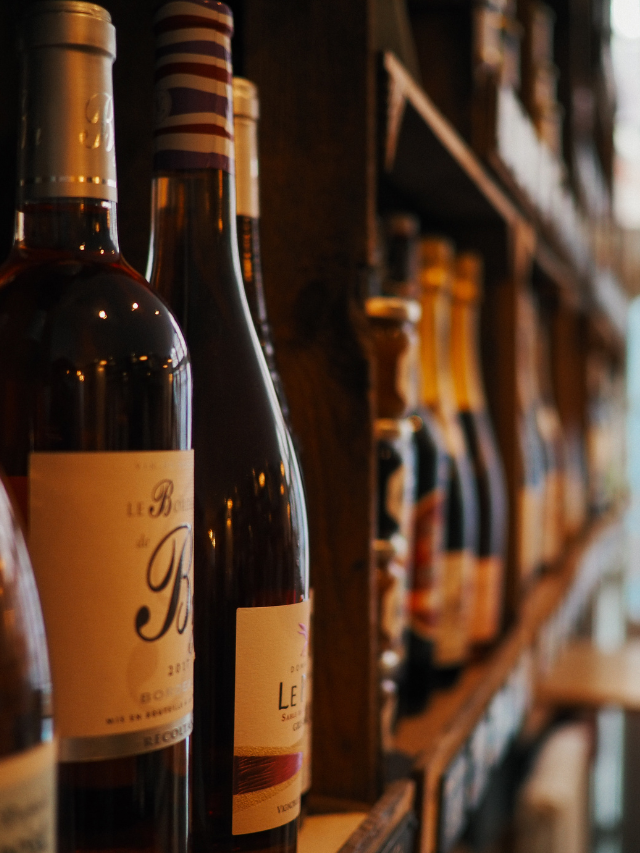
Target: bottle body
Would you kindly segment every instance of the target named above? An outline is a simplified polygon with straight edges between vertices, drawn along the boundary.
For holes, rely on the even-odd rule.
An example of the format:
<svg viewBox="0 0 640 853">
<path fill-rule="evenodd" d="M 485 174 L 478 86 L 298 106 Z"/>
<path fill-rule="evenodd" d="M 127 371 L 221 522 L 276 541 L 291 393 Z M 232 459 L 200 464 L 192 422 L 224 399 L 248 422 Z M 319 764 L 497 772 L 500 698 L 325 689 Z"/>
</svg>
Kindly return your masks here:
<svg viewBox="0 0 640 853">
<path fill-rule="evenodd" d="M 117 243 L 115 164 L 110 72 L 116 44 L 108 13 L 94 4 L 64 3 L 36 6 L 25 28 L 24 119 L 14 249 L 0 271 L 0 321 L 7 330 L 0 343 L 4 359 L 0 372 L 0 458 L 22 504 L 49 639 L 59 743 L 58 850 L 104 849 L 186 851 L 188 828 L 187 785 L 192 706 L 191 551 L 192 522 L 191 373 L 185 341 L 168 309 L 121 257 Z M 178 558 L 164 562 L 173 545 Z"/>
<path fill-rule="evenodd" d="M 141 281 L 116 264 L 68 259 L 56 263 L 46 254 L 41 262 L 32 257 L 14 256 L 0 272 L 0 317 L 10 331 L 0 347 L 5 359 L 0 378 L 0 398 L 5 402 L 0 439 L 2 462 L 16 485 L 26 481 L 36 456 L 120 453 L 175 450 L 187 452 L 190 442 L 189 416 L 190 380 L 187 352 L 178 330 L 164 306 Z M 67 761 L 61 765 L 59 776 L 59 850 L 93 849 L 109 839 L 136 848 L 133 839 L 144 835 L 144 842 L 160 849 L 186 850 L 187 818 L 187 780 L 189 737 L 175 746 L 141 755 L 94 761 Z M 110 316 L 135 315 L 127 330 L 107 328 Z M 144 319 L 161 319 L 157 329 L 144 330 Z M 35 341 L 30 331 L 39 320 L 42 333 Z M 111 615 L 104 611 L 96 616 L 105 624 Z M 108 506 L 113 497 L 106 493 L 100 506 Z M 40 584 L 44 567 L 35 562 Z M 56 611 L 55 589 L 48 606 Z M 31 523 L 30 540 L 39 535 Z M 51 617 L 43 599 L 48 626 Z M 38 551 L 46 553 L 46 541 Z M 56 678 L 54 647 L 54 684 Z"/>
<path fill-rule="evenodd" d="M 3 819 L 2 842 L 9 848 L 29 845 L 46 853 L 53 853 L 56 848 L 55 829 L 56 825 L 55 748 L 52 735 L 50 674 L 43 620 L 31 565 L 21 530 L 2 479 L 0 479 L 0 578 L 2 590 L 0 605 L 0 701 L 2 709 L 0 716 L 0 808 L 3 815 L 10 815 L 13 819 Z"/>
</svg>

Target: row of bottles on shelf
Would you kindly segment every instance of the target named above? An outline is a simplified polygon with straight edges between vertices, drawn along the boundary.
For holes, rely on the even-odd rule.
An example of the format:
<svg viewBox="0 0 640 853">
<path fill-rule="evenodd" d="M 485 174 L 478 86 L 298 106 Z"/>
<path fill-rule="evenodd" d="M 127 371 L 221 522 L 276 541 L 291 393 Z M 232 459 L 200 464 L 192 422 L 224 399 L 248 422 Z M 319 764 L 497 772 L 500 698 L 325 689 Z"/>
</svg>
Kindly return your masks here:
<svg viewBox="0 0 640 853">
<path fill-rule="evenodd" d="M 403 683 L 403 703 L 408 711 L 423 706 L 437 670 L 439 681 L 452 681 L 467 658 L 471 645 L 492 643 L 501 629 L 505 533 L 506 498 L 503 475 L 487 413 L 475 352 L 479 262 L 472 256 L 462 256 L 453 275 L 453 249 L 446 240 L 427 238 L 420 243 L 419 275 L 412 281 L 405 280 L 399 289 L 420 299 L 397 295 L 371 297 L 366 305 L 372 328 L 377 384 L 378 513 L 376 551 L 380 581 L 382 653 L 381 666 L 385 682 L 389 677 L 390 646 L 395 645 L 396 678 Z M 405 653 L 405 628 L 409 628 L 408 649 Z"/>
<path fill-rule="evenodd" d="M 262 293 L 258 236 L 257 95 L 252 83 L 231 78 L 231 10 L 216 0 L 166 0 L 155 13 L 157 102 L 148 283 L 125 263 L 119 250 L 111 68 L 115 55 L 115 31 L 107 11 L 92 3 L 59 1 L 31 6 L 22 23 L 23 104 L 15 240 L 0 275 L 0 459 L 26 528 L 33 569 L 6 492 L 0 485 L 0 841 L 3 848 L 71 851 L 152 849 L 169 853 L 222 849 L 295 852 L 302 795 L 309 785 L 310 607 L 305 499 L 297 459 L 281 409 L 288 411 L 275 366 Z"/>
<path fill-rule="evenodd" d="M 378 474 L 376 554 L 380 609 L 380 671 L 383 700 L 383 742 L 389 745 L 397 706 L 408 713 L 422 708 L 433 686 L 452 682 L 475 648 L 490 645 L 498 639 L 505 625 L 505 590 L 524 591 L 541 568 L 556 566 L 568 539 L 583 528 L 589 508 L 599 512 L 621 493 L 622 477 L 613 484 L 612 452 L 625 445 L 618 433 L 623 426 L 621 411 L 594 394 L 587 449 L 581 422 L 562 422 L 555 402 L 549 325 L 529 290 L 517 296 L 517 408 L 515 441 L 518 460 L 516 502 L 509 513 L 503 468 L 486 401 L 480 347 L 480 315 L 482 295 L 482 258 L 469 251 L 456 256 L 451 241 L 441 237 L 418 237 L 418 220 L 406 213 L 386 218 L 384 261 L 375 282 L 379 295 L 369 297 L 366 306 L 371 333 L 375 379 Z M 507 535 L 515 537 L 515 561 L 506 563 Z M 607 488 L 611 489 L 600 497 L 592 492 Z M 507 531 L 509 516 L 514 526 Z"/>
</svg>

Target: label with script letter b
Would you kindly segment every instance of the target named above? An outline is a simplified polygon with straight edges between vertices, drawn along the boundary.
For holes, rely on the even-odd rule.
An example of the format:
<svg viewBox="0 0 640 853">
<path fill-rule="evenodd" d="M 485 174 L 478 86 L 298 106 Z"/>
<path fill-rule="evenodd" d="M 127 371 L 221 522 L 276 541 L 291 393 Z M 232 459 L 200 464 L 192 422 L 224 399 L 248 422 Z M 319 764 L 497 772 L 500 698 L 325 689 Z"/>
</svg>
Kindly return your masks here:
<svg viewBox="0 0 640 853">
<path fill-rule="evenodd" d="M 29 485 L 29 544 L 45 617 L 55 693 L 55 722 L 60 741 L 60 761 L 89 761 L 143 753 L 178 743 L 191 733 L 193 701 L 193 451 L 146 451 L 90 453 L 35 453 L 30 456 Z"/>
</svg>

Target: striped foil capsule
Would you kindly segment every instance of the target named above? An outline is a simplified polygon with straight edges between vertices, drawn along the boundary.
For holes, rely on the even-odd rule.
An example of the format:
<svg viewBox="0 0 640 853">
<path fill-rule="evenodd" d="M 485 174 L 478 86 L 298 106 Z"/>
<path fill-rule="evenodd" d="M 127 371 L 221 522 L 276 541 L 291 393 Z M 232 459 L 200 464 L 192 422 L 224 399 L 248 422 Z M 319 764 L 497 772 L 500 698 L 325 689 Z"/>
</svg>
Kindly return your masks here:
<svg viewBox="0 0 640 853">
<path fill-rule="evenodd" d="M 154 19 L 154 30 L 156 37 L 155 89 L 156 105 L 154 140 L 154 167 L 155 171 L 203 169 L 212 168 L 234 173 L 231 38 L 233 31 L 233 18 L 230 9 L 224 4 L 215 0 L 170 0 L 160 7 Z"/>
</svg>

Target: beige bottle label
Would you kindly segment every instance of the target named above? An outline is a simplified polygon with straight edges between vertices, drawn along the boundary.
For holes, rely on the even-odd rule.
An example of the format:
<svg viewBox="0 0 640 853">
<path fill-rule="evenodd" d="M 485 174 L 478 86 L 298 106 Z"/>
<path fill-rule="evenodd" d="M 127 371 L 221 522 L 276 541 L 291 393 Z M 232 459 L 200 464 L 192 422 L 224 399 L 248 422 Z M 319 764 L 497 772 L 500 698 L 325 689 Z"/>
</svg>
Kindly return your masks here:
<svg viewBox="0 0 640 853">
<path fill-rule="evenodd" d="M 542 555 L 543 517 L 543 496 L 539 487 L 525 485 L 520 488 L 518 494 L 518 556 L 520 581 L 526 583 L 538 568 Z"/>
<path fill-rule="evenodd" d="M 436 660 L 439 666 L 451 666 L 463 663 L 467 655 L 469 635 L 470 583 L 474 567 L 475 558 L 472 552 L 464 551 L 445 552 L 443 560 L 443 598 L 437 637 Z"/>
<path fill-rule="evenodd" d="M 543 561 L 547 566 L 552 565 L 559 556 L 562 545 L 563 533 L 563 480 L 562 473 L 556 469 L 547 472 L 545 485 L 544 512 Z"/>
<path fill-rule="evenodd" d="M 0 849 L 6 853 L 18 853 L 22 851 L 36 851 L 40 853 L 55 853 L 56 775 L 55 771 L 56 753 L 54 744 L 49 742 L 40 744 L 21 753 L 0 760 Z"/>
<path fill-rule="evenodd" d="M 142 452 L 70 453 L 33 453 L 30 458 L 30 548 L 46 623 L 55 693 L 55 722 L 60 741 L 61 761 L 95 760 L 144 753 L 180 742 L 191 732 L 193 699 L 193 634 L 192 627 L 193 561 L 193 451 L 148 451 Z"/>
<path fill-rule="evenodd" d="M 232 833 L 238 835 L 268 830 L 288 823 L 297 817 L 300 807 L 307 685 L 310 615 L 310 604 L 308 600 L 295 604 L 270 607 L 242 608 L 237 609 L 233 804 Z"/>
<path fill-rule="evenodd" d="M 501 557 L 493 555 L 476 558 L 476 567 L 472 585 L 472 613 L 470 635 L 471 643 L 488 643 L 496 639 L 499 632 L 502 609 L 503 583 L 503 561 Z"/>
</svg>

